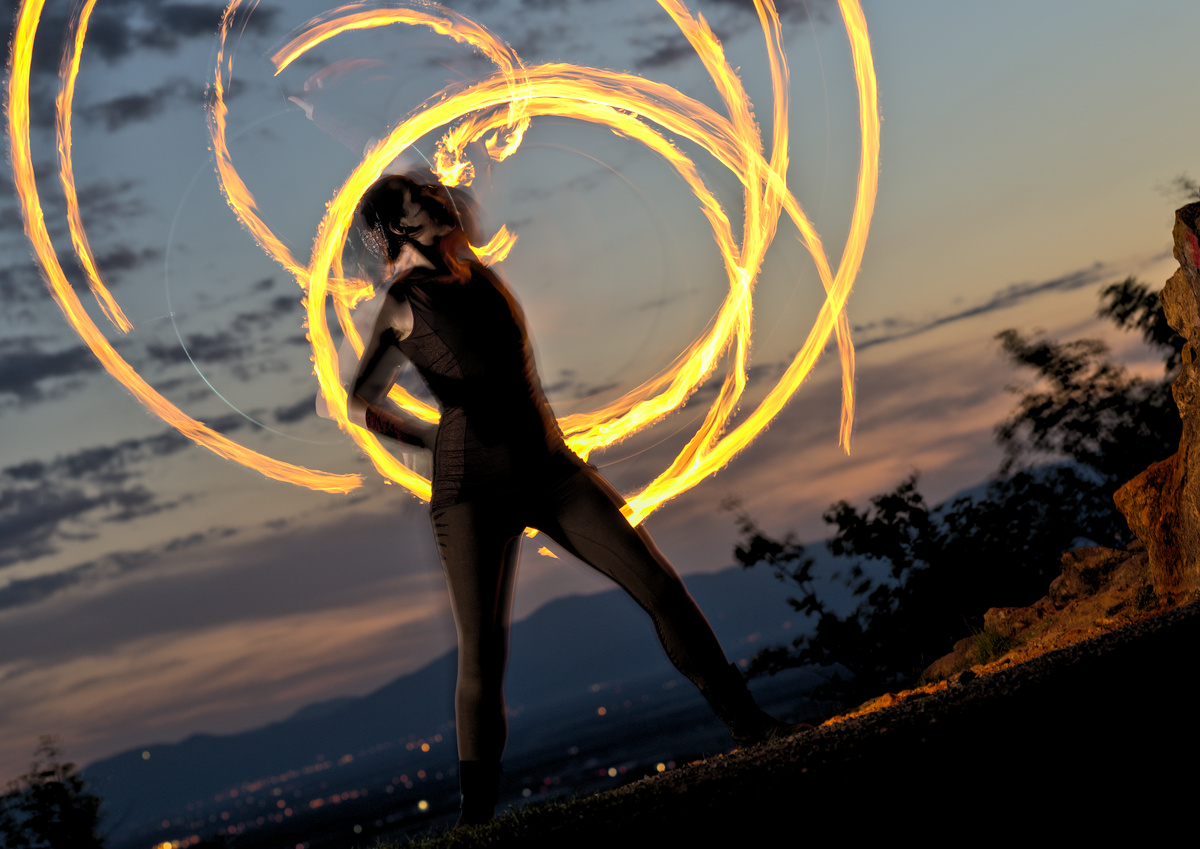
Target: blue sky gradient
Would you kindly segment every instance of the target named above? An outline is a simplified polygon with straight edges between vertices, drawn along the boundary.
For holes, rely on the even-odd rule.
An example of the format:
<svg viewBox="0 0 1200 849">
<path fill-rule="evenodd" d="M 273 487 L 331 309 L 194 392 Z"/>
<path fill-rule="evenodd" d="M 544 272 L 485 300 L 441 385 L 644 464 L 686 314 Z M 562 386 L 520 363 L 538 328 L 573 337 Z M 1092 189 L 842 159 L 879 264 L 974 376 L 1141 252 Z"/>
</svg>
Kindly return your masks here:
<svg viewBox="0 0 1200 849">
<path fill-rule="evenodd" d="M 298 286 L 255 247 L 218 194 L 205 125 L 205 89 L 215 52 L 219 4 L 100 0 L 77 91 L 75 162 L 86 225 L 102 271 L 136 329 L 108 337 L 158 390 L 191 415 L 268 454 L 325 470 L 366 474 L 367 485 L 347 497 L 315 493 L 271 481 L 195 446 L 143 410 L 96 362 L 63 320 L 33 264 L 12 191 L 0 198 L 0 673 L 0 779 L 21 773 L 40 733 L 63 734 L 70 757 L 83 762 L 130 746 L 261 725 L 314 700 L 366 692 L 446 650 L 454 631 L 423 504 L 383 483 L 346 437 L 312 413 L 315 390 Z M 1097 289 L 1132 273 L 1157 286 L 1171 273 L 1172 178 L 1199 171 L 1200 120 L 1190 93 L 1200 7 L 1191 0 L 972 3 L 863 1 L 878 71 L 883 130 L 879 197 L 862 271 L 848 307 L 859 350 L 859 413 L 852 455 L 837 449 L 838 367 L 827 356 L 776 423 L 723 471 L 651 516 L 647 526 L 684 575 L 730 564 L 735 522 L 719 506 L 731 494 L 768 530 L 822 538 L 821 510 L 837 499 L 862 500 L 919 468 L 926 493 L 935 501 L 983 480 L 998 464 L 990 432 L 1011 406 L 1014 375 L 992 339 L 1004 327 L 1105 336 L 1132 369 L 1154 366 L 1137 342 L 1096 323 Z M 475 184 L 489 231 L 505 223 L 521 240 L 501 269 L 529 315 L 544 380 L 559 413 L 575 412 L 622 393 L 663 368 L 710 321 L 727 285 L 708 227 L 686 187 L 651 154 L 598 128 L 540 118 L 516 158 L 483 172 Z M 286 101 L 316 64 L 272 78 L 265 54 L 324 3 L 260 3 L 240 39 L 229 106 L 232 155 L 274 229 L 303 257 L 328 199 L 357 160 Z M 844 30 L 834 2 L 793 0 L 781 4 L 792 104 L 790 185 L 837 261 L 849 225 L 858 155 L 857 108 Z M 653 0 L 477 0 L 450 5 L 492 27 L 529 63 L 563 60 L 641 73 L 716 107 L 720 101 L 698 62 Z M 796 352 L 823 298 L 818 278 L 789 225 L 782 226 L 759 279 L 749 410 Z M 370 55 L 390 62 L 399 81 L 376 117 L 383 124 L 447 85 L 489 72 L 470 52 L 425 32 L 391 30 L 349 35 L 321 47 L 319 61 Z M 66 3 L 50 0 L 35 58 L 33 147 L 51 231 L 71 256 L 53 166 L 52 103 Z M 597 459 L 619 490 L 634 491 L 664 467 L 704 414 L 707 387 L 681 412 Z M 768 133 L 771 89 L 756 20 L 741 1 L 692 0 L 722 37 Z M 536 555 L 528 543 L 518 593 L 518 617 L 556 596 L 606 587 L 582 565 Z M 741 187 L 713 161 L 696 160 L 736 222 Z"/>
</svg>

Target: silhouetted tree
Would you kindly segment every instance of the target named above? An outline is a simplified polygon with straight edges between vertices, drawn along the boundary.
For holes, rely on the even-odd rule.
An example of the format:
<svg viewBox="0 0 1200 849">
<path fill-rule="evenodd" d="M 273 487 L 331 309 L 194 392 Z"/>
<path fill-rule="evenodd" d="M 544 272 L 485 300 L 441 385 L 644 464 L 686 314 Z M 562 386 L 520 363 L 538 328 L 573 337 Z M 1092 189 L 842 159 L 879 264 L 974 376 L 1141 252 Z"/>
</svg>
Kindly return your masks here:
<svg viewBox="0 0 1200 849">
<path fill-rule="evenodd" d="M 1184 341 L 1165 323 L 1157 295 L 1132 277 L 1102 290 L 1100 314 L 1120 327 L 1139 331 L 1148 345 L 1163 354 L 1164 374 L 1158 381 L 1132 375 L 1109 359 L 1103 342 L 1087 339 L 1062 343 L 1028 338 L 1011 329 L 997 335 L 1003 351 L 1016 366 L 1035 372 L 1038 388 L 1024 392 L 1012 416 L 996 427 L 996 438 L 1006 457 L 982 496 L 961 498 L 931 508 L 918 490 L 916 473 L 890 492 L 874 496 L 864 511 L 844 501 L 832 505 L 822 518 L 837 530 L 827 545 L 832 554 L 853 560 L 845 581 L 862 603 L 844 618 L 831 611 L 812 581 L 813 561 L 791 536 L 779 541 L 765 536 L 745 514 L 737 517 L 742 538 L 734 552 L 742 566 L 769 565 L 781 579 L 799 586 L 801 595 L 787 599 L 793 608 L 816 618 L 815 629 L 791 644 L 761 650 L 751 663 L 751 674 L 771 673 L 797 665 L 841 663 L 855 674 L 853 682 L 834 681 L 833 688 L 855 697 L 908 681 L 965 634 L 982 627 L 982 612 L 989 607 L 1027 604 L 1041 595 L 1059 568 L 1061 553 L 1085 542 L 1114 546 L 1129 542 L 1129 530 L 1110 497 L 1115 489 L 1153 462 L 1170 455 L 1177 447 L 1182 426 L 1170 390 Z"/>
<path fill-rule="evenodd" d="M 1183 340 L 1167 324 L 1157 295 L 1132 277 L 1102 289 L 1100 314 L 1120 327 L 1139 331 L 1145 342 L 1164 356 L 1164 374 L 1154 381 L 1131 375 L 1121 366 L 1108 359 L 1105 344 L 1092 338 L 1061 343 L 1051 340 L 1029 340 L 1011 328 L 997 335 L 1004 351 L 1016 365 L 1035 370 L 1044 388 L 1023 394 L 1014 415 L 997 427 L 997 441 L 1007 454 L 999 474 L 1040 462 L 1067 459 L 1099 475 L 1104 485 L 1124 482 L 1153 462 L 1168 456 L 1176 449 L 1182 426 L 1169 388 L 1181 361 Z"/>
<path fill-rule="evenodd" d="M 57 740 L 45 735 L 40 741 L 30 772 L 13 782 L 7 794 L 0 798 L 0 838 L 5 849 L 103 849 L 103 841 L 96 833 L 101 799 L 87 791 L 85 783 L 76 773 L 74 764 L 62 762 Z"/>
</svg>

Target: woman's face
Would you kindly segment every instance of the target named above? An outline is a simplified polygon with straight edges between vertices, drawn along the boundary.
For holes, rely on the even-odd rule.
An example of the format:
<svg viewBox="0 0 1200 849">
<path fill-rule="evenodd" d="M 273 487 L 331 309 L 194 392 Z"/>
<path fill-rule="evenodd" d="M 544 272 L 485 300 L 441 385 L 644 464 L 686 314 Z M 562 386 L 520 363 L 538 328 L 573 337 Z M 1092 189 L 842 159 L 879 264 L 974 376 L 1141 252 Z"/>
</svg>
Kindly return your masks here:
<svg viewBox="0 0 1200 849">
<path fill-rule="evenodd" d="M 414 200 L 410 194 L 406 194 L 403 206 L 404 214 L 400 219 L 388 223 L 387 228 L 407 242 L 416 242 L 425 246 L 430 246 L 454 228 L 449 225 L 440 225 L 434 222 L 425 210 Z"/>
</svg>

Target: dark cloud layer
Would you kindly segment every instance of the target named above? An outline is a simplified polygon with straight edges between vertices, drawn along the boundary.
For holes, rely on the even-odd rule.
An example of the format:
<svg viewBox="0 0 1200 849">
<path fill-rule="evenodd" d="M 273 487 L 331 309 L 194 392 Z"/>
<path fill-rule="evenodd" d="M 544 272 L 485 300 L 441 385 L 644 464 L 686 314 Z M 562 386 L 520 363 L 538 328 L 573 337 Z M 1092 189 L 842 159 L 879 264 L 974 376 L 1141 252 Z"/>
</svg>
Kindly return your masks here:
<svg viewBox="0 0 1200 849">
<path fill-rule="evenodd" d="M 997 291 L 981 302 L 946 315 L 920 320 L 903 317 L 890 317 L 864 325 L 852 327 L 853 341 L 857 351 L 914 337 L 952 323 L 1008 308 L 1042 295 L 1099 285 L 1118 276 L 1110 267 L 1097 262 L 1095 265 L 1043 281 L 1013 284 Z M 765 382 L 776 383 L 790 365 L 789 361 L 781 360 L 773 362 L 751 364 L 747 370 L 747 384 L 753 386 Z M 719 370 L 699 388 L 689 401 L 691 405 L 708 403 L 715 398 L 725 374 Z M 553 384 L 557 388 L 568 391 L 570 384 L 566 379 Z M 831 337 L 828 344 L 835 347 L 836 341 Z M 571 372 L 564 372 L 564 378 L 570 378 Z"/>
<path fill-rule="evenodd" d="M 294 294 L 284 294 L 276 296 L 261 308 L 241 312 L 234 318 L 231 327 L 240 334 L 265 331 L 283 319 L 299 320 L 303 313 L 301 294 L 298 289 L 293 289 Z M 255 290 L 263 290 L 263 283 L 270 283 L 272 279 L 268 278 L 255 285 Z"/>
<path fill-rule="evenodd" d="M 110 63 L 116 63 L 141 50 L 153 50 L 168 53 L 176 52 L 185 40 L 197 38 L 212 38 L 216 33 L 224 8 L 224 3 L 164 3 L 157 0 L 106 0 L 95 8 L 89 26 L 86 47 Z M 66 32 L 69 19 L 64 9 L 56 7 L 44 11 L 40 19 L 34 44 L 33 67 L 35 74 L 57 75 L 62 49 L 61 40 Z M 271 33 L 279 9 L 259 5 L 235 28 L 260 35 Z M 0 31 L 6 45 L 12 39 L 19 0 L 4 0 Z"/>
<path fill-rule="evenodd" d="M 160 261 L 162 256 L 162 251 L 152 248 L 137 249 L 124 245 L 118 245 L 95 257 L 96 264 L 99 269 L 106 285 L 111 286 L 120 282 L 123 274 L 141 267 L 147 264 Z"/>
<path fill-rule="evenodd" d="M 8 306 L 46 301 L 51 298 L 46 284 L 34 261 L 29 259 L 0 268 L 0 300 Z M 105 285 L 110 289 L 119 285 L 128 273 L 161 259 L 161 251 L 150 248 L 136 248 L 126 245 L 116 245 L 96 256 L 95 261 Z M 65 275 L 82 297 L 92 297 L 87 291 L 88 287 L 83 272 L 70 264 L 64 264 L 63 269 Z"/>
<path fill-rule="evenodd" d="M 42 278 L 30 261 L 0 268 L 0 300 L 6 305 L 6 309 L 12 309 L 14 304 L 26 303 L 47 297 Z"/>
<path fill-rule="evenodd" d="M 634 42 L 642 52 L 635 63 L 636 68 L 643 71 L 667 67 L 696 57 L 696 51 L 682 34 L 675 33 L 670 35 L 662 35 L 647 39 L 640 39 Z"/>
<path fill-rule="evenodd" d="M 92 222 L 101 223 L 105 220 L 126 220 L 130 217 L 146 212 L 147 208 L 141 196 L 134 193 L 141 188 L 138 181 L 130 179 L 115 181 L 102 179 L 88 182 L 80 182 L 77 188 L 77 195 L 81 217 L 91 230 L 94 226 Z M 43 198 L 43 204 L 49 208 L 65 210 L 65 201 L 59 192 Z"/>
<path fill-rule="evenodd" d="M 776 0 L 775 6 L 781 18 L 786 18 L 801 21 L 812 19 L 825 22 L 831 9 L 835 4 L 834 0 Z M 705 5 L 711 5 L 723 7 L 757 17 L 752 0 L 706 0 Z"/>
<path fill-rule="evenodd" d="M 98 56 L 111 66 L 139 53 L 152 52 L 172 54 L 186 41 L 199 38 L 215 38 L 224 8 L 224 3 L 163 3 L 156 0 L 108 0 L 96 6 L 90 21 L 85 46 L 85 56 Z M 50 128 L 54 127 L 54 103 L 64 40 L 69 32 L 67 4 L 43 10 L 36 31 L 31 64 L 30 120 L 33 127 Z M 151 117 L 160 111 L 167 95 L 178 95 L 177 88 L 163 94 L 159 88 L 147 95 L 131 95 L 103 104 L 96 114 L 106 120 L 113 129 L 139 117 Z M 264 35 L 272 32 L 279 9 L 257 5 L 236 24 L 234 30 Z M 3 0 L 0 16 L 0 36 L 5 44 L 10 44 L 15 28 L 18 0 Z M 194 97 L 202 97 L 198 88 Z"/>
<path fill-rule="evenodd" d="M 191 99 L 197 102 L 203 101 L 203 92 L 196 86 L 180 77 L 168 81 L 148 91 L 124 95 L 86 106 L 76 111 L 84 120 L 93 123 L 103 123 L 108 132 L 115 131 L 130 123 L 148 120 L 162 113 L 170 101 Z"/>
<path fill-rule="evenodd" d="M 314 396 L 310 396 L 301 399 L 292 405 L 277 407 L 273 412 L 276 422 L 282 424 L 291 424 L 316 415 Z"/>
<path fill-rule="evenodd" d="M 191 364 L 203 371 L 206 366 L 223 366 L 238 380 L 249 381 L 263 374 L 284 372 L 297 364 L 295 357 L 283 352 L 294 344 L 307 347 L 309 343 L 304 335 L 294 333 L 303 321 L 304 312 L 298 289 L 285 294 L 279 294 L 240 312 L 221 329 L 185 333 L 181 339 L 170 338 L 147 344 L 147 352 L 157 363 L 168 366 Z M 255 291 L 264 291 L 268 279 L 255 285 Z"/>
<path fill-rule="evenodd" d="M 251 346 L 241 337 L 227 331 L 207 333 L 200 332 L 189 334 L 184 338 L 182 345 L 153 343 L 146 347 L 150 355 L 164 364 L 178 364 L 190 362 L 198 364 L 211 364 L 236 362 L 246 357 L 251 351 Z"/>
<path fill-rule="evenodd" d="M 192 443 L 172 429 L 153 436 L 86 448 L 48 461 L 29 460 L 0 469 L 0 567 L 55 553 L 63 541 L 87 539 L 95 535 L 104 523 L 122 523 L 176 507 L 180 502 L 165 500 L 138 481 L 149 466 L 188 447 Z M 236 415 L 212 423 L 213 428 L 228 433 L 245 425 L 245 420 Z"/>
<path fill-rule="evenodd" d="M 613 390 L 619 385 L 614 382 L 610 382 L 599 384 L 591 384 L 580 380 L 575 372 L 569 369 L 563 369 L 556 380 L 545 384 L 543 388 L 548 398 L 552 400 L 565 399 L 578 400 L 598 396 Z"/>
<path fill-rule="evenodd" d="M 1011 307 L 1031 298 L 1057 291 L 1070 291 L 1088 286 L 1094 286 L 1117 275 L 1107 266 L 1098 262 L 1092 266 L 1044 281 L 1016 283 L 996 291 L 984 301 L 949 314 L 922 320 L 911 319 L 904 317 L 890 317 L 880 321 L 854 327 L 856 349 L 860 351 L 873 346 L 912 337 L 955 322 Z M 1158 259 L 1169 255 L 1165 253 Z"/>
<path fill-rule="evenodd" d="M 205 533 L 197 533 L 173 540 L 165 545 L 137 551 L 121 551 L 51 574 L 15 580 L 0 590 L 0 610 L 33 604 L 72 586 L 119 576 L 161 562 L 163 555 L 171 555 L 209 540 L 231 536 L 236 532 L 230 529 L 215 529 Z"/>
<path fill-rule="evenodd" d="M 47 383 L 62 379 L 77 380 L 79 375 L 97 371 L 99 364 L 92 352 L 83 345 L 52 352 L 38 351 L 32 337 L 21 337 L 0 342 L 0 396 L 15 396 L 18 402 L 24 404 L 39 401 L 45 397 Z"/>
<path fill-rule="evenodd" d="M 9 237 L 0 244 L 6 250 L 7 264 L 0 265 L 0 300 L 10 310 L 14 305 L 48 301 L 50 297 L 23 232 L 24 225 L 11 183 L 5 180 L 6 185 L 0 188 L 0 234 Z M 140 184 L 134 180 L 111 181 L 102 179 L 81 183 L 77 192 L 81 214 L 93 243 L 98 244 L 96 237 L 120 228 L 128 232 L 132 220 L 148 211 L 144 198 L 137 194 Z M 147 264 L 161 260 L 161 251 L 119 243 L 105 246 L 95 258 L 103 279 L 109 287 L 119 285 L 127 274 Z M 48 192 L 41 198 L 46 226 L 56 243 L 65 243 L 67 236 L 65 201 L 61 192 Z M 64 271 L 71 283 L 82 291 L 87 284 L 76 263 L 69 261 L 70 251 L 69 247 L 59 255 Z"/>
<path fill-rule="evenodd" d="M 693 14 L 699 13 L 707 19 L 715 34 L 723 42 L 749 29 L 759 27 L 757 13 L 751 0 L 709 0 L 703 3 L 693 3 L 690 7 Z M 634 39 L 633 43 L 641 52 L 635 62 L 635 67 L 640 71 L 663 68 L 690 61 L 698 61 L 695 51 L 681 32 L 673 31 L 669 34 Z M 793 26 L 810 21 L 824 24 L 833 19 L 834 0 L 776 0 L 776 7 L 781 20 Z"/>
</svg>

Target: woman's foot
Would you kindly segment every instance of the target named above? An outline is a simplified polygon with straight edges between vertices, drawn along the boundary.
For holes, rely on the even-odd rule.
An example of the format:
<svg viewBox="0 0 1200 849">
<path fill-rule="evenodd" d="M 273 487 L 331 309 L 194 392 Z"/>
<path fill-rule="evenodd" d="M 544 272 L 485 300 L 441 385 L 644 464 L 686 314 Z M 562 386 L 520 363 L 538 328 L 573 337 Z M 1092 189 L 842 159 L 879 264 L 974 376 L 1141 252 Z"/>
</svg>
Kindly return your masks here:
<svg viewBox="0 0 1200 849">
<path fill-rule="evenodd" d="M 788 737 L 812 729 L 812 725 L 786 723 L 776 719 L 760 709 L 753 699 L 746 685 L 744 677 L 735 665 L 731 664 L 700 690 L 716 714 L 729 729 L 735 743 L 739 747 L 750 746 Z"/>
<path fill-rule="evenodd" d="M 459 773 L 461 798 L 460 809 L 460 817 L 453 828 L 457 829 L 465 827 L 485 824 L 494 818 L 502 772 L 500 761 L 460 761 Z"/>
</svg>

